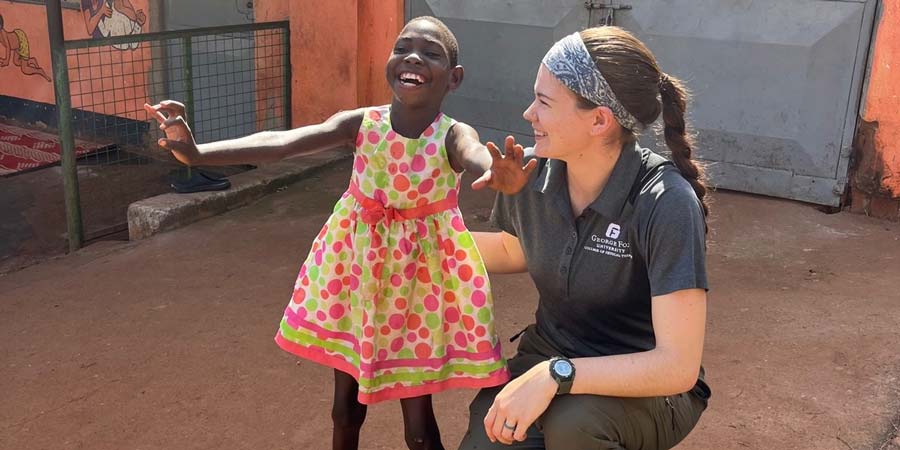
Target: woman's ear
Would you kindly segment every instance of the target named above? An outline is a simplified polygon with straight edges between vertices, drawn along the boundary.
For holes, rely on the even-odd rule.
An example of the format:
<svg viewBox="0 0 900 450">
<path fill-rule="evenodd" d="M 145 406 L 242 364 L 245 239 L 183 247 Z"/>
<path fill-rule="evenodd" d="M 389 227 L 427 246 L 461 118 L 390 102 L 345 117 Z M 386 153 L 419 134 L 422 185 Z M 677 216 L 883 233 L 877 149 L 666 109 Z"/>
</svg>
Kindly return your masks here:
<svg viewBox="0 0 900 450">
<path fill-rule="evenodd" d="M 464 78 L 464 69 L 462 65 L 457 65 L 451 69 L 450 73 L 449 82 L 448 86 L 450 91 L 457 89 L 462 83 Z"/>
<path fill-rule="evenodd" d="M 618 127 L 618 122 L 610 108 L 603 106 L 592 109 L 591 111 L 593 120 L 591 130 L 591 135 L 597 136 L 606 135 L 612 130 Z"/>
</svg>

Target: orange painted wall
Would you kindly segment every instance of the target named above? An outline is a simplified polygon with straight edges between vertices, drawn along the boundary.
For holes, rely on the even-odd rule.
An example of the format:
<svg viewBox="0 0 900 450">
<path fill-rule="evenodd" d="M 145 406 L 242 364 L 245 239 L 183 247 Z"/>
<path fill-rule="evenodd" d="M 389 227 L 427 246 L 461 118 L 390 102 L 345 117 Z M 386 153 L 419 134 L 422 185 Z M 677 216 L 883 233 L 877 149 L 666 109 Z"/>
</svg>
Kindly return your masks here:
<svg viewBox="0 0 900 450">
<path fill-rule="evenodd" d="M 281 50 L 281 44 L 283 37 L 279 34 L 265 32 L 257 34 L 256 41 L 255 59 L 256 69 L 256 130 L 262 130 L 273 129 L 282 126 L 285 115 L 285 103 L 283 95 L 283 65 L 280 59 L 271 56 L 275 49 Z M 281 1 L 276 2 L 264 0 L 256 0 L 254 4 L 255 21 L 259 23 L 265 22 L 286 21 L 290 19 L 290 8 L 289 3 Z"/>
<path fill-rule="evenodd" d="M 359 69 L 357 102 L 360 106 L 384 104 L 389 102 L 392 95 L 385 78 L 385 64 L 398 34 L 404 25 L 404 0 L 359 0 L 359 20 L 360 32 L 358 42 L 359 46 L 358 63 Z"/>
<path fill-rule="evenodd" d="M 291 21 L 292 109 L 293 125 L 297 126 L 321 121 L 339 110 L 389 102 L 391 95 L 383 76 L 384 65 L 396 37 L 403 24 L 403 0 L 329 0 L 324 8 L 322 0 L 255 0 L 256 20 L 260 22 L 287 20 Z M 102 54 L 69 58 L 73 107 L 109 114 L 144 119 L 139 107 L 146 97 L 146 74 L 150 68 L 146 45 L 135 51 L 107 51 Z M 0 12 L 3 16 L 6 30 L 22 29 L 28 37 L 31 54 L 48 75 L 52 75 L 45 6 L 0 1 Z M 46 103 L 55 103 L 52 83 L 37 75 L 24 75 L 18 67 L 11 65 L 0 68 L 0 94 Z M 89 38 L 81 10 L 63 8 L 64 31 L 67 40 Z M 263 98 L 259 99 L 261 109 L 276 110 L 282 107 L 281 98 Z M 272 80 L 278 67 L 258 67 L 261 77 Z M 148 16 L 148 0 L 130 0 L 135 8 L 143 10 Z M 79 94 L 90 91 L 105 90 L 105 95 L 88 97 Z M 80 83 L 75 81 L 92 77 L 104 80 Z M 259 126 L 264 127 L 270 118 L 261 116 Z M 143 28 L 148 31 L 151 25 L 148 21 Z M 264 90 L 273 86 L 259 85 Z M 128 100 L 122 101 L 123 92 Z"/>
<path fill-rule="evenodd" d="M 891 197 L 900 198 L 900 0 L 885 0 L 883 4 L 883 12 L 880 23 L 878 24 L 866 101 L 862 117 L 866 121 L 878 123 L 878 129 L 875 135 L 875 147 L 878 159 L 883 163 L 884 172 L 880 181 L 883 192 L 888 193 Z"/>
<path fill-rule="evenodd" d="M 102 82 L 72 84 L 73 107 L 109 114 L 131 117 L 130 111 L 136 111 L 137 102 L 143 103 L 146 92 L 140 87 L 146 85 L 145 74 L 150 64 L 142 62 L 146 57 L 140 54 L 146 49 L 142 48 L 134 51 L 109 50 L 104 53 L 79 58 L 69 57 L 70 77 L 73 81 L 78 79 L 103 78 Z M 41 68 L 52 78 L 52 68 L 45 6 L 21 3 L 1 2 L 0 13 L 4 19 L 4 31 L 23 30 L 27 36 L 30 54 Z M 0 94 L 50 104 L 55 104 L 53 84 L 38 75 L 26 75 L 11 63 L 5 67 L 0 67 Z M 63 23 L 65 38 L 69 40 L 90 38 L 81 10 L 63 8 Z M 141 10 L 148 16 L 148 0 L 130 0 L 135 9 Z M 101 90 L 111 91 L 104 96 L 79 96 L 82 90 Z M 120 101 L 122 92 L 127 93 L 134 101 Z M 118 98 L 112 98 L 112 88 L 121 90 Z M 146 30 L 150 27 L 149 18 L 142 28 Z M 0 51 L 6 50 L 0 46 Z"/>
<path fill-rule="evenodd" d="M 383 76 L 384 64 L 403 23 L 403 0 L 329 0 L 325 8 L 321 0 L 255 0 L 254 8 L 257 21 L 291 20 L 292 110 L 293 126 L 299 126 L 322 121 L 339 110 L 390 102 L 390 92 Z"/>
<path fill-rule="evenodd" d="M 882 13 L 876 26 L 867 91 L 855 142 L 856 166 L 851 176 L 851 204 L 854 211 L 900 221 L 900 0 L 883 0 Z"/>
</svg>

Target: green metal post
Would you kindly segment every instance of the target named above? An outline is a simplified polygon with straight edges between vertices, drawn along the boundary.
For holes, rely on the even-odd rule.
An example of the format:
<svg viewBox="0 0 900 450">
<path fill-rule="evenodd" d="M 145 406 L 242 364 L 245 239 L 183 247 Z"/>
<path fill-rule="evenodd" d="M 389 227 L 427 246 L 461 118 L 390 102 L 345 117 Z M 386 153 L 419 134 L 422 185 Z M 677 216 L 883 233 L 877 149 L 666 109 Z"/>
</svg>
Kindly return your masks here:
<svg viewBox="0 0 900 450">
<path fill-rule="evenodd" d="M 290 27 L 286 25 L 283 29 L 283 43 L 284 49 L 283 62 L 284 72 L 283 77 L 284 91 L 283 112 L 285 119 L 285 129 L 288 130 L 292 128 L 292 77 L 291 54 L 291 44 Z"/>
<path fill-rule="evenodd" d="M 74 251 L 82 247 L 84 237 L 77 172 L 73 130 L 71 101 L 66 53 L 64 42 L 61 5 L 60 0 L 47 0 L 46 6 L 56 104 L 58 109 L 58 129 L 61 148 L 61 162 L 67 223 L 69 251 Z"/>
<path fill-rule="evenodd" d="M 186 36 L 182 38 L 183 54 L 183 61 L 182 74 L 185 93 L 185 108 L 187 116 L 185 119 L 193 134 L 196 136 L 196 130 L 194 126 L 194 103 L 192 59 L 192 36 Z M 191 167 L 187 166 L 187 177 L 190 178 L 192 176 Z"/>
<path fill-rule="evenodd" d="M 182 38 L 183 50 L 183 64 L 182 71 L 185 94 L 185 105 L 187 116 L 187 123 L 191 128 L 192 132 L 197 133 L 194 129 L 194 103 L 192 59 L 192 38 L 189 36 Z"/>
</svg>

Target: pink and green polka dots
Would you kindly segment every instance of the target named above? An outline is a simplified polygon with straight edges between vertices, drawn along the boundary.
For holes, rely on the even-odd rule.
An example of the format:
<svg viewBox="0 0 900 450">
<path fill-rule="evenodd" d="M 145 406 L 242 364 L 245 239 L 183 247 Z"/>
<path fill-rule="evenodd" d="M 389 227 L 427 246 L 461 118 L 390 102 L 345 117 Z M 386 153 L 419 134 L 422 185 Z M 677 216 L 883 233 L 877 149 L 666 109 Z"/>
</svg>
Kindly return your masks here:
<svg viewBox="0 0 900 450">
<path fill-rule="evenodd" d="M 282 348 L 298 356 L 347 372 L 360 381 L 359 401 L 368 404 L 384 400 L 420 396 L 458 387 L 477 388 L 499 385 L 509 379 L 493 324 L 493 309 L 489 281 L 479 253 L 457 207 L 451 207 L 419 219 L 373 221 L 349 190 L 336 204 L 332 214 L 317 237 L 299 273 L 292 298 L 275 339 Z M 441 113 L 417 140 L 406 138 L 391 130 L 389 105 L 368 110 L 356 140 L 356 151 L 351 182 L 363 195 L 390 209 L 409 210 L 449 199 L 455 204 L 461 178 L 449 165 L 444 140 L 454 121 Z"/>
</svg>

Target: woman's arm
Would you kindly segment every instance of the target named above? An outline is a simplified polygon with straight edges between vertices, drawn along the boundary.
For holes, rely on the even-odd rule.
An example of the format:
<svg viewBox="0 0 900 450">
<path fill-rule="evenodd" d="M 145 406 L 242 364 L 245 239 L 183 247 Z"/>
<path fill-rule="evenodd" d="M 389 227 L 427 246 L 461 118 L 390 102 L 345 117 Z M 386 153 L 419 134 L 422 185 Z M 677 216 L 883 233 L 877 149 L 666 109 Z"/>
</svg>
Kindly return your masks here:
<svg viewBox="0 0 900 450">
<path fill-rule="evenodd" d="M 687 289 L 652 298 L 652 317 L 657 347 L 645 352 L 621 355 L 573 359 L 575 378 L 570 394 L 590 394 L 623 397 L 647 397 L 672 395 L 688 391 L 693 387 L 699 374 L 706 322 L 706 291 L 702 289 Z M 527 428 L 546 410 L 556 393 L 558 385 L 549 374 L 549 362 L 542 362 L 509 383 L 497 396 L 484 421 L 487 437 L 507 443 L 501 434 L 503 423 L 517 424 L 514 439 L 523 440 Z"/>
<path fill-rule="evenodd" d="M 520 243 L 517 237 L 506 232 L 472 232 L 474 239 L 488 272 L 501 274 L 520 273 L 527 271 L 526 259 Z"/>
<path fill-rule="evenodd" d="M 160 128 L 166 132 L 166 139 L 159 140 L 159 145 L 168 150 L 181 162 L 188 165 L 230 165 L 272 162 L 296 156 L 313 153 L 342 145 L 353 143 L 362 121 L 364 111 L 362 109 L 339 112 L 320 124 L 311 125 L 285 131 L 274 131 L 262 132 L 241 138 L 196 145 L 191 131 L 184 119 L 184 105 L 171 101 L 165 101 L 155 106 L 145 105 L 145 109 L 161 123 Z"/>
<path fill-rule="evenodd" d="M 574 359 L 576 374 L 571 394 L 592 394 L 625 397 L 640 397 L 674 395 L 690 390 L 696 382 L 700 368 L 705 334 L 706 314 L 706 293 L 704 289 L 687 289 L 652 298 L 652 316 L 656 345 L 654 349 L 645 352 L 614 356 Z"/>
</svg>

